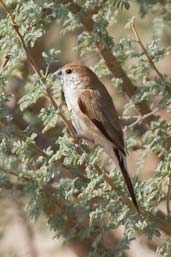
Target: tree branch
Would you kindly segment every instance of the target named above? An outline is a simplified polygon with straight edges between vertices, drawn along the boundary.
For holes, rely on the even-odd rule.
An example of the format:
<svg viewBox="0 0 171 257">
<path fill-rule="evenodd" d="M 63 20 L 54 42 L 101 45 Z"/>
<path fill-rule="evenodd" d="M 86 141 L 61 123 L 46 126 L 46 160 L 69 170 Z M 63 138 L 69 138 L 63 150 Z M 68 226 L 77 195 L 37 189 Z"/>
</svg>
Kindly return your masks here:
<svg viewBox="0 0 171 257">
<path fill-rule="evenodd" d="M 30 52 L 29 48 L 26 44 L 22 35 L 19 30 L 19 28 L 15 21 L 14 17 L 12 16 L 10 11 L 7 6 L 4 2 L 3 0 L 0 0 L 0 3 L 3 7 L 6 12 L 9 16 L 11 21 L 12 26 L 16 33 L 18 38 L 26 53 L 26 55 L 33 69 L 38 75 L 43 84 L 46 84 L 46 78 L 42 76 L 42 75 L 35 62 Z M 68 130 L 73 137 L 76 142 L 78 142 L 78 138 L 76 134 L 75 130 L 72 125 L 70 121 L 60 112 L 58 112 L 59 115 L 68 129 Z M 59 109 L 57 104 L 50 92 L 48 88 L 47 91 L 46 89 L 47 95 L 55 109 L 58 111 L 58 109 Z"/>
<path fill-rule="evenodd" d="M 151 112 L 144 115 L 140 117 L 134 122 L 127 126 L 126 127 L 125 129 L 131 128 L 142 122 L 143 120 L 153 115 L 161 109 L 162 108 L 158 107 L 152 111 Z"/>
<path fill-rule="evenodd" d="M 163 76 L 157 68 L 151 57 L 148 53 L 148 52 L 145 47 L 142 40 L 141 39 L 134 24 L 132 24 L 131 27 L 132 30 L 136 40 L 139 44 L 143 50 L 151 66 L 155 71 L 162 81 L 165 83 L 165 80 Z"/>
</svg>

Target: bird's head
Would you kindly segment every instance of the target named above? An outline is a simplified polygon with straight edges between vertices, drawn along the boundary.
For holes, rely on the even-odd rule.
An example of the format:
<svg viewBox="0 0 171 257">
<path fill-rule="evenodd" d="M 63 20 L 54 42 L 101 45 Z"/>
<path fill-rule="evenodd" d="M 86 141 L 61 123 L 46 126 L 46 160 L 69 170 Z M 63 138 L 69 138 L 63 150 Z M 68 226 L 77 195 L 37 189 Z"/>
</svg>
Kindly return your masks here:
<svg viewBox="0 0 171 257">
<path fill-rule="evenodd" d="M 97 78 L 93 72 L 87 67 L 83 65 L 73 64 L 75 63 L 70 63 L 63 66 L 63 67 L 57 70 L 54 74 L 57 78 L 61 80 L 64 85 L 64 86 L 75 87 L 81 87 L 83 86 L 85 88 L 90 84 L 91 80 L 95 79 L 95 76 L 97 80 Z"/>
</svg>

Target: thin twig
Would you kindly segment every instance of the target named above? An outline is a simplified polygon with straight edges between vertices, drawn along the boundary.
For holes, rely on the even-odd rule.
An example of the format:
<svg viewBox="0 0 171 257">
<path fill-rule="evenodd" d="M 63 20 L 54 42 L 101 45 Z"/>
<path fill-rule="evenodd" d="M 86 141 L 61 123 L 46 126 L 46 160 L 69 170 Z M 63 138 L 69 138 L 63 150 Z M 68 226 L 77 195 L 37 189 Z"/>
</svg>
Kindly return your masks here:
<svg viewBox="0 0 171 257">
<path fill-rule="evenodd" d="M 19 172 L 20 173 L 19 171 L 17 175 L 17 173 L 10 170 L 3 168 L 0 164 L 0 170 L 1 170 L 7 174 L 10 174 L 16 177 L 18 177 Z M 21 177 L 26 181 L 29 181 L 30 179 L 28 177 L 24 176 Z"/>
<path fill-rule="evenodd" d="M 157 112 L 162 108 L 160 107 L 158 107 L 149 113 L 145 114 L 145 115 L 140 117 L 134 122 L 127 126 L 126 126 L 125 130 L 129 128 L 131 128 L 135 126 L 141 122 L 145 119 L 151 116 Z"/>
<path fill-rule="evenodd" d="M 128 121 L 131 119 L 137 119 L 141 117 L 141 115 L 122 115 L 118 117 L 120 118 L 118 119 Z"/>
<path fill-rule="evenodd" d="M 12 16 L 10 11 L 6 4 L 5 4 L 3 0 L 0 0 L 0 3 L 8 14 L 10 18 L 12 25 L 17 35 L 19 40 L 23 47 L 26 53 L 28 60 L 30 63 L 33 69 L 38 75 L 43 84 L 47 83 L 46 82 L 46 78 L 42 76 L 42 75 L 35 62 L 29 50 L 29 49 L 26 44 L 22 35 L 19 30 L 19 28 L 15 21 L 14 17 Z M 63 114 L 59 113 L 59 115 L 68 129 L 68 130 L 73 137 L 76 142 L 78 142 L 78 138 L 74 129 L 70 122 L 67 119 Z M 56 102 L 52 96 L 49 90 L 47 88 L 47 94 L 52 104 L 56 110 L 58 110 L 58 106 Z"/>
<path fill-rule="evenodd" d="M 156 66 L 148 52 L 145 47 L 142 40 L 139 35 L 137 30 L 134 23 L 133 25 L 132 23 L 131 28 L 136 39 L 136 42 L 139 43 L 139 44 L 143 50 L 151 66 L 155 71 L 160 78 L 162 82 L 163 81 L 164 82 L 169 90 L 170 92 L 170 87 L 168 87 L 165 80 L 163 75 L 162 75 Z"/>
<path fill-rule="evenodd" d="M 35 141 L 32 145 L 36 150 L 39 155 L 43 157 L 48 158 L 49 157 L 36 143 Z"/>
<path fill-rule="evenodd" d="M 158 75 L 162 80 L 164 79 L 163 76 L 157 68 L 153 61 L 151 57 L 148 53 L 139 35 L 135 26 L 135 24 L 132 24 L 131 26 L 132 30 L 137 42 L 139 43 L 143 50 L 146 56 L 149 61 L 150 65 L 151 65 Z"/>
<path fill-rule="evenodd" d="M 36 150 L 38 154 L 46 158 L 49 156 L 36 144 L 36 143 L 35 141 L 33 145 L 32 143 L 32 145 Z M 2 128 L 6 128 L 7 126 L 1 119 L 0 121 L 0 125 Z M 1 166 L 0 168 L 2 169 Z"/>
<path fill-rule="evenodd" d="M 170 100 L 169 102 L 166 103 L 164 107 L 159 106 L 149 113 L 146 114 L 146 115 L 139 117 L 136 121 L 125 127 L 125 131 L 126 130 L 129 128 L 131 128 L 135 126 L 139 123 L 142 122 L 142 121 L 150 116 L 154 115 L 155 113 L 165 108 L 169 105 L 171 104 Z"/>
<path fill-rule="evenodd" d="M 2 5 L 4 9 L 8 14 L 10 18 L 12 25 L 17 35 L 19 40 L 23 47 L 26 53 L 27 57 L 33 68 L 36 73 L 41 77 L 42 77 L 40 72 L 35 63 L 31 55 L 30 54 L 29 50 L 19 30 L 19 28 L 15 21 L 14 17 L 12 16 L 10 11 L 6 4 L 5 4 L 3 0 L 0 0 L 0 4 Z"/>
</svg>

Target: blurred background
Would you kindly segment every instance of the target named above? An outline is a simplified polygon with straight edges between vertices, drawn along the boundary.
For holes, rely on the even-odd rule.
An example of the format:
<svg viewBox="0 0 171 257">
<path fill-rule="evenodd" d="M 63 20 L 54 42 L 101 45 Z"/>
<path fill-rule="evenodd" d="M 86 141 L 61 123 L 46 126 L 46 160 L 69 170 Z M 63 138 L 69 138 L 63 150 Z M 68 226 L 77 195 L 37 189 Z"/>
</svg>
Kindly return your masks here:
<svg viewBox="0 0 171 257">
<path fill-rule="evenodd" d="M 66 256 L 73 257 L 79 256 L 82 257 L 87 256 L 89 249 L 89 243 L 81 242 L 74 240 L 69 243 L 64 243 L 64 238 L 56 239 L 54 233 L 50 231 L 46 223 L 46 218 L 41 216 L 36 223 L 28 218 L 25 211 L 25 200 L 15 195 L 12 197 L 7 192 L 1 192 L 0 197 L 0 257 L 51 257 L 55 256 L 62 257 Z M 38 40 L 34 48 L 30 49 L 39 68 L 45 71 L 46 64 L 42 56 L 42 52 L 52 48 L 61 50 L 57 62 L 52 63 L 48 72 L 55 72 L 60 66 L 69 62 L 77 62 L 92 67 L 97 63 L 99 59 L 98 55 L 94 54 L 84 55 L 80 57 L 80 52 L 73 50 L 77 43 L 77 35 L 73 32 L 69 32 L 63 36 L 59 22 L 55 22 L 50 27 L 46 34 Z M 150 42 L 155 32 L 160 33 L 161 42 L 162 46 L 167 47 L 171 45 L 171 31 L 168 25 L 159 30 L 160 23 L 159 14 L 157 22 L 155 5 L 145 16 L 141 17 L 137 3 L 133 2 L 129 10 L 118 11 L 118 20 L 117 24 L 109 29 L 112 36 L 116 42 L 123 36 L 134 37 L 131 31 L 125 30 L 124 26 L 130 17 L 135 16 L 135 25 L 145 45 Z M 9 103 L 11 110 L 15 110 L 18 98 L 22 95 L 22 80 L 28 73 L 33 72 L 27 62 L 23 66 L 17 67 L 9 81 L 8 90 L 15 96 Z M 155 249 L 157 244 L 157 239 L 149 242 L 141 233 L 136 240 L 132 242 L 130 250 L 126 252 L 125 256 L 132 257 L 138 257 L 142 256 L 151 257 L 155 257 L 160 256 L 155 253 Z M 101 78 L 110 93 L 112 97 L 119 114 L 121 114 L 124 106 L 128 99 L 118 89 L 113 86 L 108 78 Z M 157 158 L 152 153 L 145 158 L 145 163 L 140 173 L 141 179 L 146 179 L 152 176 L 155 168 L 158 162 Z M 130 152 L 128 159 L 128 165 L 131 175 L 135 175 L 136 165 L 137 161 L 144 151 L 140 149 L 135 151 Z M 171 74 L 170 63 L 170 56 L 167 56 L 166 58 L 158 62 L 157 66 L 161 73 L 166 74 Z M 44 103 L 42 98 L 28 110 L 32 113 L 38 113 Z M 122 227 L 107 238 L 106 241 L 109 245 L 112 237 L 117 242 L 121 237 Z M 24 120 L 21 120 L 19 114 L 15 117 L 17 123 L 24 129 L 26 125 Z M 169 120 L 170 116 L 163 110 L 157 113 L 163 118 Z M 45 137 L 50 136 L 55 133 L 53 130 L 46 133 Z M 124 69 L 129 68 L 130 63 L 126 62 Z M 3 11 L 1 10 L 0 14 L 3 18 Z M 34 123 L 38 127 L 42 125 Z M 165 206 L 160 206 L 164 210 Z"/>
</svg>

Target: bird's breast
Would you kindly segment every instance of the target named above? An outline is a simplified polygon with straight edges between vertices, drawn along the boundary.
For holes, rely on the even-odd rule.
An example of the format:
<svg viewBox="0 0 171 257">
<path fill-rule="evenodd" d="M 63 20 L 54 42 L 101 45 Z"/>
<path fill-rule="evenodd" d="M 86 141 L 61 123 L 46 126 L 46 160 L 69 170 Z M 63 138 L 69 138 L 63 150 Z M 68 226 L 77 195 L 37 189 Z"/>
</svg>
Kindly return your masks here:
<svg viewBox="0 0 171 257">
<path fill-rule="evenodd" d="M 78 99 L 80 94 L 80 92 L 79 91 L 66 86 L 64 86 L 64 94 L 67 106 L 70 111 L 75 110 L 73 109 L 77 108 Z"/>
<path fill-rule="evenodd" d="M 78 102 L 78 100 L 80 96 L 83 92 L 83 89 L 78 89 L 64 88 L 64 93 L 66 102 L 68 109 L 71 113 L 71 117 L 72 123 L 76 130 L 79 136 L 97 144 L 102 141 L 103 137 L 99 131 L 89 118 L 81 111 Z"/>
</svg>

